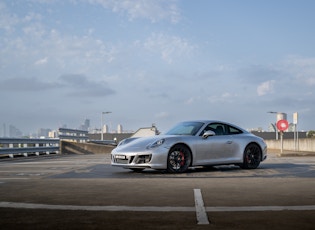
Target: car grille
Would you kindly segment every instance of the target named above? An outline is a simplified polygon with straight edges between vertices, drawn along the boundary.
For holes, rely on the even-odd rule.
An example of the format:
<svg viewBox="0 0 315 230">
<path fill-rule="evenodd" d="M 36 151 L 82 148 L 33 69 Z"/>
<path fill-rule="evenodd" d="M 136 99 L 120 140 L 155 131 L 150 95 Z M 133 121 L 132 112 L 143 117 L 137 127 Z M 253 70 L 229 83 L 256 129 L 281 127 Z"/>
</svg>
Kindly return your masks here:
<svg viewBox="0 0 315 230">
<path fill-rule="evenodd" d="M 128 156 L 130 157 L 123 155 L 114 155 L 116 156 L 112 156 L 113 160 L 114 163 L 123 164 L 131 164 L 134 160 L 135 156 Z M 148 163 L 151 161 L 151 155 L 139 155 L 135 161 L 135 164 L 139 164 Z"/>
</svg>

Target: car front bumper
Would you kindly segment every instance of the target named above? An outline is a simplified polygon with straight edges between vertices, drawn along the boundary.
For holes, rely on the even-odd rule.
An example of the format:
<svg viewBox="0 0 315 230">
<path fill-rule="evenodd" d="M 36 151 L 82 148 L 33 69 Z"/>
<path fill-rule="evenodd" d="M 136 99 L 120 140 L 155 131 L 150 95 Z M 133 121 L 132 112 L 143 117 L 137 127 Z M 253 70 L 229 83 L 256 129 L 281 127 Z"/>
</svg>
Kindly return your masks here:
<svg viewBox="0 0 315 230">
<path fill-rule="evenodd" d="M 136 152 L 138 153 L 130 152 L 126 153 L 113 151 L 111 154 L 111 165 L 114 166 L 126 168 L 143 168 L 162 169 L 166 169 L 167 167 L 167 150 L 166 152 L 164 148 L 164 151 L 146 152 Z"/>
</svg>

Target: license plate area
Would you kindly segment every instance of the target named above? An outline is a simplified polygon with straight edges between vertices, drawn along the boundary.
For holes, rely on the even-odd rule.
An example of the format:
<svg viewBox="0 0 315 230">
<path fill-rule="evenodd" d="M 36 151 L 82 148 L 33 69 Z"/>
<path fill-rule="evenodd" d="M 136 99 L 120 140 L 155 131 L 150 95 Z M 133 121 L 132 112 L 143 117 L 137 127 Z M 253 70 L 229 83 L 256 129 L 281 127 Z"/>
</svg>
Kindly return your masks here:
<svg viewBox="0 0 315 230">
<path fill-rule="evenodd" d="M 115 163 L 124 164 L 128 164 L 129 162 L 129 160 L 127 156 L 125 155 L 115 155 L 114 157 L 114 161 Z"/>
<path fill-rule="evenodd" d="M 123 160 L 127 160 L 127 157 L 124 155 L 115 155 L 115 159 Z"/>
</svg>

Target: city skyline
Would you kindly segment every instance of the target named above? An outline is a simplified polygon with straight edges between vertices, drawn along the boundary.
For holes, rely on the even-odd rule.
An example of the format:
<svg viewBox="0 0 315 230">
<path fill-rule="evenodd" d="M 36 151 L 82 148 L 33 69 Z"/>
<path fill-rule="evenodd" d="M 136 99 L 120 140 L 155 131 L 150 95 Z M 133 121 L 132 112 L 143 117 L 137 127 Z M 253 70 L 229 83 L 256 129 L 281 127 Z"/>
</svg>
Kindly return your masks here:
<svg viewBox="0 0 315 230">
<path fill-rule="evenodd" d="M 135 130 L 140 127 L 147 127 L 154 123 L 162 133 L 178 122 L 185 120 L 209 119 L 226 121 L 247 129 L 262 127 L 265 131 L 269 124 L 275 122 L 276 117 L 267 111 L 283 112 L 288 114 L 288 119 L 291 124 L 293 113 L 298 112 L 299 116 L 298 130 L 315 130 L 315 48 L 314 43 L 315 1 L 310 0 L 296 1 L 292 0 L 284 1 L 256 1 L 242 0 L 238 1 L 204 0 L 197 1 L 179 0 L 67 0 L 63 1 L 53 0 L 2 0 L 0 4 L 0 99 L 1 103 L 0 124 L 13 124 L 26 134 L 43 127 L 59 128 L 65 123 L 70 127 L 78 127 L 87 116 L 91 121 L 91 127 L 100 127 L 102 112 L 109 111 L 113 113 L 103 115 L 104 123 L 113 125 L 122 124 L 126 130 Z"/>
<path fill-rule="evenodd" d="M 87 131 L 92 134 L 93 133 L 101 133 L 101 127 L 91 127 L 86 123 L 90 124 L 90 119 L 85 119 L 81 124 L 76 127 L 69 127 L 65 124 L 60 127 L 54 128 L 39 128 L 29 133 L 25 133 L 17 127 L 11 124 L 8 125 L 4 123 L 0 129 L 0 137 L 41 137 L 41 136 L 45 137 L 49 137 L 49 132 L 53 131 L 57 132 L 59 128 L 65 128 L 81 130 Z M 103 133 L 133 133 L 142 128 L 147 128 L 152 126 L 156 126 L 155 124 L 151 124 L 151 126 L 147 126 L 139 127 L 135 130 L 124 130 L 123 125 L 121 124 L 117 124 L 116 129 L 110 124 L 103 124 Z M 275 132 L 276 128 L 276 122 L 268 124 L 268 129 L 264 129 L 261 127 L 255 127 L 248 129 L 248 131 L 269 132 Z M 290 122 L 288 129 L 284 132 L 294 132 L 295 128 L 294 123 Z M 296 130 L 302 132 L 315 131 L 313 130 Z M 8 131 L 6 130 L 8 126 Z M 160 127 L 155 127 L 158 129 Z"/>
<path fill-rule="evenodd" d="M 90 121 L 89 119 L 85 119 L 81 124 L 76 127 L 68 127 L 67 123 L 59 127 L 41 128 L 34 129 L 32 132 L 26 133 L 21 130 L 13 124 L 2 124 L 2 127 L 0 127 L 0 137 L 39 137 L 43 136 L 44 137 L 48 137 L 50 132 L 54 131 L 57 132 L 59 128 L 67 128 L 76 130 L 80 130 L 87 131 L 90 133 L 100 133 L 101 131 L 101 126 L 99 127 L 90 127 Z M 136 131 L 137 130 L 124 130 L 124 129 L 122 124 L 118 124 L 114 127 L 110 124 L 103 124 L 103 132 L 106 133 L 132 133 Z M 144 127 L 140 127 L 138 128 L 142 128 Z"/>
</svg>

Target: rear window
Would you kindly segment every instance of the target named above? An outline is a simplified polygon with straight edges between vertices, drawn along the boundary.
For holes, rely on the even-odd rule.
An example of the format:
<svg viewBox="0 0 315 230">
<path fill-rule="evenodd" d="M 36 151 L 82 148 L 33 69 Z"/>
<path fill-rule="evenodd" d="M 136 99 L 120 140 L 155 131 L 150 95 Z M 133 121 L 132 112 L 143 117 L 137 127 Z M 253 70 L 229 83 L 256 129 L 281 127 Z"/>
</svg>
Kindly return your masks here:
<svg viewBox="0 0 315 230">
<path fill-rule="evenodd" d="M 228 131 L 230 135 L 239 134 L 243 133 L 242 130 L 237 129 L 237 128 L 230 126 L 228 126 Z"/>
</svg>

